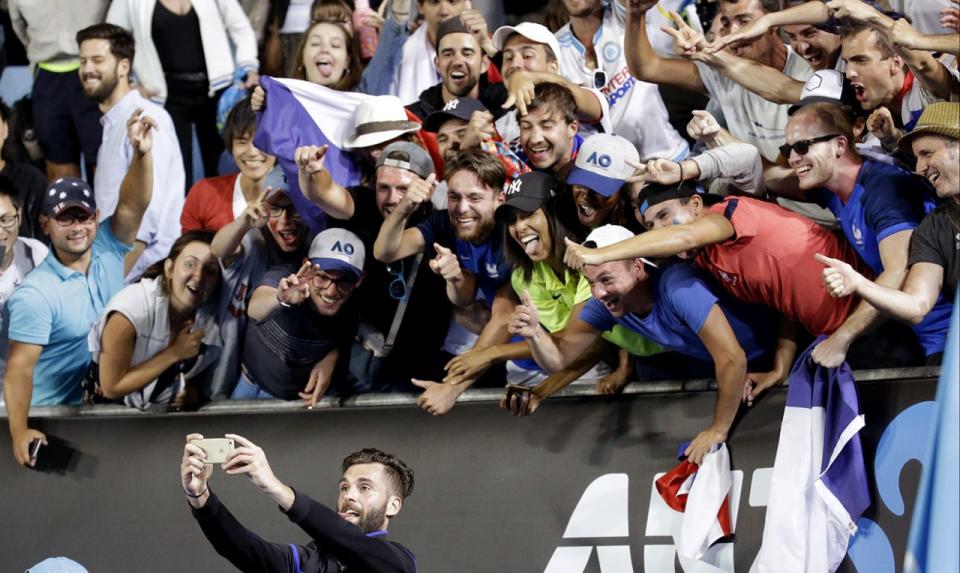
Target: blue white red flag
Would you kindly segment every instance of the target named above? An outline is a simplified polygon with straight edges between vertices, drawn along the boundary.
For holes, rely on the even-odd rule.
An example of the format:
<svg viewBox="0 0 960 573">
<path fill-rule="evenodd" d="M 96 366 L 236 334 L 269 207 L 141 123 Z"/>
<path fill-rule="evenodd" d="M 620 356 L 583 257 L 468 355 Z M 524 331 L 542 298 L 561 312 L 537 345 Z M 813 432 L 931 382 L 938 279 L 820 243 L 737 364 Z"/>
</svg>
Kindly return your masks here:
<svg viewBox="0 0 960 573">
<path fill-rule="evenodd" d="M 265 107 L 259 115 L 254 145 L 266 153 L 276 156 L 289 184 L 291 199 L 300 214 L 315 232 L 325 228 L 326 218 L 323 211 L 304 197 L 298 185 L 297 168 L 294 160 L 296 147 L 311 145 L 329 145 L 324 161 L 334 180 L 345 187 L 356 185 L 360 178 L 360 172 L 349 152 L 343 148 L 344 140 L 354 132 L 354 118 L 357 106 L 371 95 L 339 91 L 301 80 L 261 77 L 260 84 L 267 94 Z"/>
<path fill-rule="evenodd" d="M 790 376 L 788 394 L 771 482 L 761 549 L 751 571 L 763 573 L 819 573 L 835 571 L 846 554 L 848 542 L 857 529 L 856 522 L 870 502 L 864 458 L 858 433 L 864 426 L 853 375 L 847 363 L 832 369 L 819 366 L 811 358 L 812 349 L 826 337 L 820 337 L 799 358 Z"/>
</svg>

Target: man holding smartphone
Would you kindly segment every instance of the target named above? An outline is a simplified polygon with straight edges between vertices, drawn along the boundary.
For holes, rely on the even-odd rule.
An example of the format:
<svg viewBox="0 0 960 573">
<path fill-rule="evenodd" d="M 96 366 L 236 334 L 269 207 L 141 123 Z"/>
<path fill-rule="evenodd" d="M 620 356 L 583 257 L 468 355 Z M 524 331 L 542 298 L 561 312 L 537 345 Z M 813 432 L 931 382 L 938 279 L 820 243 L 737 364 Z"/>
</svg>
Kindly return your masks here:
<svg viewBox="0 0 960 573">
<path fill-rule="evenodd" d="M 273 474 L 263 450 L 242 436 L 226 434 L 238 446 L 228 454 L 221 467 L 228 475 L 246 475 L 258 489 L 271 497 L 289 518 L 311 536 L 312 541 L 305 545 L 269 543 L 244 527 L 226 508 L 207 486 L 214 466 L 204 463 L 206 455 L 203 448 L 193 442 L 204 438 L 199 434 L 189 434 L 186 440 L 181 466 L 181 484 L 196 519 L 207 538 L 218 552 L 242 571 L 323 573 L 349 571 L 412 573 L 416 572 L 416 561 L 411 551 L 398 543 L 386 540 L 388 524 L 401 510 L 404 499 L 413 491 L 414 472 L 395 456 L 370 448 L 349 454 L 343 461 L 343 472 L 339 485 L 337 512 L 284 484 Z"/>
</svg>

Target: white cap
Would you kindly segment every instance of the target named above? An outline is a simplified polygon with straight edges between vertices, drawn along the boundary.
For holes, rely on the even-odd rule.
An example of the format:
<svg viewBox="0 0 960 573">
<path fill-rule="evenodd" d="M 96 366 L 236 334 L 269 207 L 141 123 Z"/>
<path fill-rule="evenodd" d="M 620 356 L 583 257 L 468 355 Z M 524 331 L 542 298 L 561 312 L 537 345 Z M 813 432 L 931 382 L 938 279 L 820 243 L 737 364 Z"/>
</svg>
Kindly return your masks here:
<svg viewBox="0 0 960 573">
<path fill-rule="evenodd" d="M 633 174 L 634 168 L 627 164 L 627 159 L 638 163 L 640 158 L 636 147 L 628 140 L 620 136 L 609 134 L 594 134 L 584 140 L 577 154 L 574 167 L 567 178 L 568 185 L 579 184 L 608 198 L 620 189 L 627 178 Z"/>
<path fill-rule="evenodd" d="M 520 34 L 528 39 L 541 44 L 546 44 L 552 51 L 554 56 L 559 62 L 560 54 L 560 47 L 555 35 L 549 31 L 546 27 L 540 24 L 529 22 L 523 22 L 515 26 L 503 26 L 497 29 L 493 35 L 492 40 L 495 47 L 498 51 L 502 51 L 507 39 L 514 33 Z"/>
<path fill-rule="evenodd" d="M 635 234 L 625 227 L 617 225 L 608 224 L 596 228 L 589 234 L 583 244 L 593 242 L 597 248 L 601 248 L 633 238 Z M 652 262 L 645 258 L 641 258 L 645 265 L 656 267 Z"/>
<path fill-rule="evenodd" d="M 345 229 L 339 228 L 329 228 L 318 234 L 311 243 L 308 255 L 309 260 L 324 270 L 336 270 L 351 274 L 358 279 L 362 275 L 365 262 L 365 248 L 361 239 L 355 234 Z"/>
<path fill-rule="evenodd" d="M 343 147 L 348 149 L 370 147 L 390 140 L 404 134 L 419 131 L 420 124 L 409 119 L 406 110 L 398 97 L 389 95 L 371 97 L 363 101 L 357 108 L 354 121 L 355 131 L 354 135 L 347 137 L 344 143 Z"/>
</svg>

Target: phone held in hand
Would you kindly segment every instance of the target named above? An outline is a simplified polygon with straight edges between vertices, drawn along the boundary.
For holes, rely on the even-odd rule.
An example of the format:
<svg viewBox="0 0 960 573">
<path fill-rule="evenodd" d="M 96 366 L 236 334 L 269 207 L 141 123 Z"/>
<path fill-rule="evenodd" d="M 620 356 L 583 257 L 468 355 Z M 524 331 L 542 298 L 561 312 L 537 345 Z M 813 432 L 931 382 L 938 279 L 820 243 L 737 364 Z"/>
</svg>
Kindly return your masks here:
<svg viewBox="0 0 960 573">
<path fill-rule="evenodd" d="M 33 470 L 48 473 L 58 473 L 63 474 L 74 469 L 79 459 L 79 451 L 63 439 L 48 434 L 46 438 L 48 444 L 44 444 L 39 439 L 33 440 L 30 445 L 30 458 L 34 461 Z"/>
<path fill-rule="evenodd" d="M 208 438 L 206 439 L 200 439 L 192 440 L 191 443 L 199 447 L 205 452 L 206 456 L 202 461 L 206 464 L 217 464 L 224 463 L 229 455 L 235 449 L 234 440 L 229 438 Z"/>
</svg>

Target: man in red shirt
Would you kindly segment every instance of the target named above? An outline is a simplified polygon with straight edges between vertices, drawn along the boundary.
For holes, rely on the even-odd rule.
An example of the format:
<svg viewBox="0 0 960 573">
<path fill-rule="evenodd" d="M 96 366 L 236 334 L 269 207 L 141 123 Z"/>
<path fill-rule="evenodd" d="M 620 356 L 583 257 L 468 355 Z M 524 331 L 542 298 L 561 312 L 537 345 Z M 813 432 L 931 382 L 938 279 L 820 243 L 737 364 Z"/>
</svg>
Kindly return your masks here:
<svg viewBox="0 0 960 573">
<path fill-rule="evenodd" d="M 631 239 L 599 249 L 589 249 L 568 241 L 565 263 L 574 268 L 616 260 L 644 257 L 666 257 L 676 255 L 693 261 L 713 274 L 724 287 L 736 297 L 747 302 L 763 304 L 777 310 L 787 318 L 797 322 L 814 335 L 831 333 L 840 326 L 855 306 L 856 299 L 840 304 L 827 293 L 818 274 L 821 267 L 814 258 L 815 253 L 837 253 L 829 256 L 862 268 L 858 258 L 848 245 L 810 220 L 770 203 L 747 197 L 728 197 L 708 207 L 709 199 L 698 193 L 691 182 L 677 186 L 650 184 L 644 189 L 645 199 L 639 207 L 644 223 L 650 230 Z"/>
</svg>

